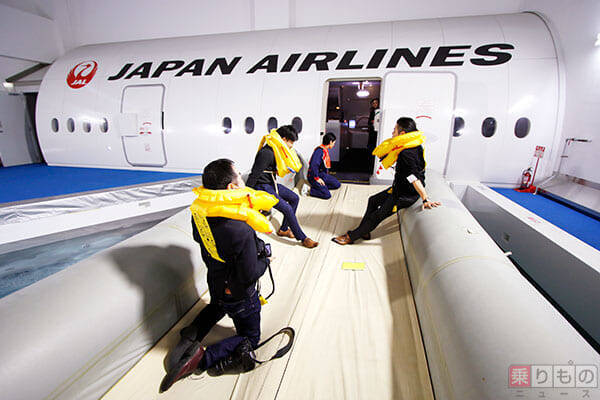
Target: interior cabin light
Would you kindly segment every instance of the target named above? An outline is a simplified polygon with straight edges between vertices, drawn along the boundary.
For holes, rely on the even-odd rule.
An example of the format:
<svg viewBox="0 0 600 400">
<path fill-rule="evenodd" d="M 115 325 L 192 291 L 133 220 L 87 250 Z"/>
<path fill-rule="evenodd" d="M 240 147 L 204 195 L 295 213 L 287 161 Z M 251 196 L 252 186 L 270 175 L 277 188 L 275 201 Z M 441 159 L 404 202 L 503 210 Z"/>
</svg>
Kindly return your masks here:
<svg viewBox="0 0 600 400">
<path fill-rule="evenodd" d="M 14 84 L 10 82 L 4 81 L 3 84 L 4 88 L 9 90 L 14 88 Z"/>
<path fill-rule="evenodd" d="M 595 44 L 595 46 L 600 46 L 600 33 L 598 33 L 597 38 Z"/>
<path fill-rule="evenodd" d="M 356 96 L 362 98 L 369 96 L 369 91 L 365 90 L 362 81 L 359 86 L 359 90 L 356 92 Z"/>
</svg>

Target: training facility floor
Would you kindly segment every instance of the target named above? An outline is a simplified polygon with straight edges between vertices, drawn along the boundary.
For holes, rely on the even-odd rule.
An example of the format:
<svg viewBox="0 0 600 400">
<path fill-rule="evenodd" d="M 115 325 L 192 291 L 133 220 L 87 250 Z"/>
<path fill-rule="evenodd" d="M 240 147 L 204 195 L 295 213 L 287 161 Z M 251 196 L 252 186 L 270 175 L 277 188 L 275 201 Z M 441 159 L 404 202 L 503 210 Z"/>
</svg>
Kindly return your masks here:
<svg viewBox="0 0 600 400">
<path fill-rule="evenodd" d="M 600 221 L 577 211 L 573 209 L 541 195 L 535 195 L 531 193 L 524 193 L 518 192 L 512 189 L 492 188 L 492 189 L 553 224 L 600 251 Z"/>
<path fill-rule="evenodd" d="M 200 175 L 195 174 L 147 171 L 68 167 L 55 167 L 44 164 L 32 164 L 26 165 L 0 168 L 0 182 L 2 182 L 2 190 L 0 190 L 0 203 L 8 203 L 43 198 L 68 195 L 78 193 L 164 181 Z"/>
<path fill-rule="evenodd" d="M 298 212 L 300 223 L 308 236 L 320 242 L 319 248 L 308 250 L 295 241 L 271 235 L 261 235 L 272 244 L 274 258 L 272 264 L 276 290 L 261 312 L 262 341 L 285 326 L 292 326 L 297 334 L 292 350 L 282 358 L 267 363 L 246 374 L 213 378 L 206 375 L 193 375 L 177 383 L 167 392 L 159 395 L 158 388 L 165 373 L 163 365 L 166 354 L 179 341 L 179 331 L 190 322 L 209 300 L 207 294 L 105 395 L 104 399 L 413 399 L 434 399 L 396 216 L 388 218 L 374 231 L 372 240 L 343 247 L 332 242 L 331 238 L 357 225 L 366 207 L 368 196 L 380 190 L 382 186 L 344 185 L 328 201 L 302 196 Z M 234 334 L 232 321 L 226 316 L 202 343 L 207 345 Z M 259 358 L 265 359 L 288 339 L 277 339 L 260 349 Z M 364 263 L 364 270 L 342 270 L 342 262 Z M 268 272 L 261 280 L 264 295 L 272 292 Z M 273 225 L 277 228 L 281 220 L 281 214 L 274 210 Z"/>
</svg>

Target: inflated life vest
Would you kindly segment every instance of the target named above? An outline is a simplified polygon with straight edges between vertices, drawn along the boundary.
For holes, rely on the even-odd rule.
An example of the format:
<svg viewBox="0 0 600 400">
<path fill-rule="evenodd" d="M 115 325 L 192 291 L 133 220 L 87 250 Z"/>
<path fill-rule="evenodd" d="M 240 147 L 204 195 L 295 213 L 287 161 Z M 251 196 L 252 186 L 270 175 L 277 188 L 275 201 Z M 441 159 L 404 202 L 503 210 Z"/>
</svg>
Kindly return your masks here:
<svg viewBox="0 0 600 400">
<path fill-rule="evenodd" d="M 256 231 L 264 233 L 271 233 L 273 228 L 265 216 L 261 214 L 259 210 L 268 210 L 278 203 L 278 199 L 268 193 L 249 188 L 226 190 L 212 190 L 199 187 L 193 190 L 197 197 L 190 207 L 194 221 L 206 249 L 213 258 L 219 261 L 224 262 L 218 254 L 214 238 L 205 217 L 221 217 L 239 220 L 245 222 Z"/>
<path fill-rule="evenodd" d="M 417 147 L 425 142 L 425 137 L 421 131 L 414 131 L 403 134 L 387 139 L 374 149 L 372 154 L 383 160 L 381 162 L 382 166 L 387 169 L 396 162 L 401 151 L 405 149 Z"/>
<path fill-rule="evenodd" d="M 326 168 L 329 169 L 331 168 L 331 162 L 329 153 L 329 149 L 324 145 L 317 146 L 323 150 L 323 154 L 322 159 Z"/>
<path fill-rule="evenodd" d="M 277 169 L 277 175 L 283 177 L 290 172 L 298 172 L 302 169 L 302 164 L 297 154 L 294 149 L 289 149 L 276 130 L 272 129 L 269 134 L 265 135 L 261 140 L 258 149 L 259 150 L 266 144 L 273 149 L 275 157 Z"/>
</svg>

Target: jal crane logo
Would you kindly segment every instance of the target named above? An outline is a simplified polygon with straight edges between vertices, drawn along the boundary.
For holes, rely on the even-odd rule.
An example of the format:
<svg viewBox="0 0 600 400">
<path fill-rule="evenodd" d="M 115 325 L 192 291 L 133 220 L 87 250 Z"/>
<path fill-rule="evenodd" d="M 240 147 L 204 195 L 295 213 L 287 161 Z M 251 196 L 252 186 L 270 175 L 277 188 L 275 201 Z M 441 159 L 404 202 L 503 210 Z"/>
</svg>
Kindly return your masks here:
<svg viewBox="0 0 600 400">
<path fill-rule="evenodd" d="M 94 61 L 85 61 L 78 64 L 71 69 L 66 79 L 67 83 L 70 87 L 74 89 L 78 89 L 83 87 L 87 85 L 92 79 L 94 77 L 98 67 L 98 64 Z"/>
</svg>

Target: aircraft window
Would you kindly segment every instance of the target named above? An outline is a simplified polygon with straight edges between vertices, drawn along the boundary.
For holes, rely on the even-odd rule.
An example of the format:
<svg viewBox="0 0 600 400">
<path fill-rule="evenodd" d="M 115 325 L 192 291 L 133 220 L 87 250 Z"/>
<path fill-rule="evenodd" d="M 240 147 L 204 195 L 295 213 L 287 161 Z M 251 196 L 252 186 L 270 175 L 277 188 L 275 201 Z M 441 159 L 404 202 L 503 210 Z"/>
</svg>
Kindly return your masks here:
<svg viewBox="0 0 600 400">
<path fill-rule="evenodd" d="M 91 123 L 88 121 L 84 121 L 83 124 L 83 131 L 87 133 L 89 133 L 91 130 Z"/>
<path fill-rule="evenodd" d="M 230 118 L 229 117 L 225 117 L 222 122 L 223 130 L 225 134 L 229 134 L 231 131 L 232 126 L 232 122 Z"/>
<path fill-rule="evenodd" d="M 296 130 L 298 134 L 301 133 L 303 125 L 302 120 L 300 117 L 294 117 L 292 121 L 292 125 Z"/>
<path fill-rule="evenodd" d="M 453 137 L 458 137 L 462 135 L 462 129 L 464 129 L 465 123 L 464 119 L 461 117 L 455 117 L 454 122 Z"/>
<path fill-rule="evenodd" d="M 72 117 L 67 120 L 67 130 L 72 133 L 74 132 L 75 128 L 75 123 Z"/>
<path fill-rule="evenodd" d="M 482 135 L 485 137 L 491 137 L 495 134 L 497 126 L 497 124 L 496 120 L 492 117 L 488 117 L 483 121 L 482 126 Z"/>
<path fill-rule="evenodd" d="M 276 118 L 274 117 L 270 117 L 268 121 L 267 128 L 268 126 L 268 131 L 270 131 L 273 129 L 277 129 L 278 127 L 278 123 Z"/>
<path fill-rule="evenodd" d="M 523 117 L 519 119 L 518 119 L 515 125 L 515 136 L 519 138 L 523 138 L 527 136 L 529 133 L 531 125 L 530 120 L 527 118 Z"/>
<path fill-rule="evenodd" d="M 57 118 L 53 118 L 51 121 L 51 128 L 53 132 L 58 132 L 59 128 L 59 123 Z"/>
<path fill-rule="evenodd" d="M 109 128 L 108 124 L 108 120 L 105 118 L 104 118 L 101 120 L 100 127 L 101 132 L 106 133 L 107 133 Z"/>
<path fill-rule="evenodd" d="M 254 129 L 254 119 L 251 117 L 247 117 L 245 121 L 245 129 L 246 133 L 250 134 L 253 133 Z"/>
</svg>

